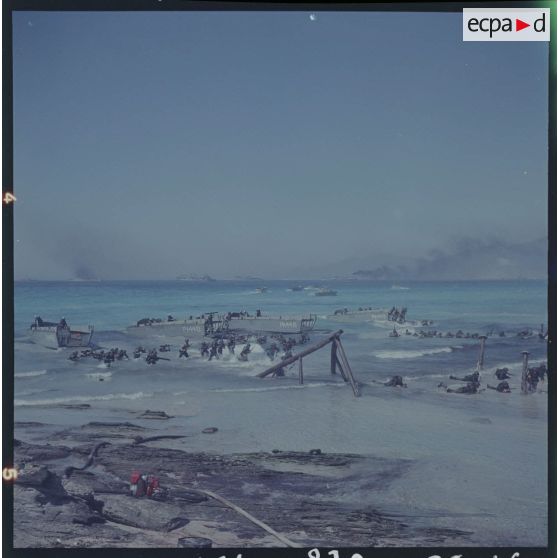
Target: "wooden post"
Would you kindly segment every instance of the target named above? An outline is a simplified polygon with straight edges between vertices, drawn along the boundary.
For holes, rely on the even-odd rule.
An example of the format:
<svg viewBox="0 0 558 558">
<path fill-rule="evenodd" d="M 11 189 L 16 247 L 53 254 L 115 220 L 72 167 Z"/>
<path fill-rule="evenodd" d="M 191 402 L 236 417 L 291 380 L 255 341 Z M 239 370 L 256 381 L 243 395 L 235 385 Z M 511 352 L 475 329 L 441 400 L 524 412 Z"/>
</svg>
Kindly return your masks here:
<svg viewBox="0 0 558 558">
<path fill-rule="evenodd" d="M 339 339 L 337 339 L 338 347 L 341 356 L 341 360 L 343 364 L 345 369 L 345 373 L 348 378 L 354 393 L 355 397 L 359 397 L 360 395 L 359 389 L 357 384 L 354 378 L 343 347 Z"/>
<path fill-rule="evenodd" d="M 481 336 L 479 337 L 480 341 L 480 351 L 478 363 L 478 368 L 479 370 L 483 370 L 484 362 L 485 342 L 487 338 L 486 336 Z"/>
<path fill-rule="evenodd" d="M 303 380 L 303 360 L 301 357 L 299 360 L 299 384 L 302 385 L 303 385 L 304 381 Z"/>
<path fill-rule="evenodd" d="M 524 394 L 528 393 L 527 379 L 528 365 L 528 357 L 530 353 L 528 351 L 524 351 L 522 352 L 523 358 L 523 364 L 521 384 L 521 390 Z"/>
<path fill-rule="evenodd" d="M 335 340 L 331 342 L 331 359 L 330 370 L 332 375 L 336 374 L 336 366 L 338 361 L 337 356 L 337 348 Z"/>
<path fill-rule="evenodd" d="M 340 373 L 343 380 L 347 383 L 349 380 L 343 361 L 341 351 L 339 350 L 340 342 L 338 337 L 331 342 L 335 345 L 335 349 L 336 355 L 335 357 L 336 361 L 336 365 Z"/>
</svg>

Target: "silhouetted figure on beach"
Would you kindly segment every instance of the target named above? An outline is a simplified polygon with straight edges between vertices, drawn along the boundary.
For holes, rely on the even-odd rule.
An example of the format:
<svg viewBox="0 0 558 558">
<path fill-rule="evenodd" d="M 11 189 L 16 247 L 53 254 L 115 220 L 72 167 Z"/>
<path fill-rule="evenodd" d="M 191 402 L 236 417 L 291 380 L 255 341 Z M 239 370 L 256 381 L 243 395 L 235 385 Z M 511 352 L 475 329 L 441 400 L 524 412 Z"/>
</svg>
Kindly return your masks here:
<svg viewBox="0 0 558 558">
<path fill-rule="evenodd" d="M 492 385 L 487 385 L 487 388 L 490 389 L 495 390 L 501 393 L 511 393 L 511 389 L 507 381 L 502 381 L 496 387 L 490 386 Z"/>
<path fill-rule="evenodd" d="M 398 375 L 394 375 L 391 379 L 384 383 L 385 386 L 390 387 L 407 387 L 407 384 L 404 383 L 403 380 L 402 376 Z"/>
<path fill-rule="evenodd" d="M 448 388 L 445 390 L 449 393 L 466 394 L 474 394 L 478 393 L 479 385 L 478 383 L 470 382 L 463 386 L 456 388 Z"/>
<path fill-rule="evenodd" d="M 480 375 L 478 371 L 475 371 L 474 373 L 467 375 L 463 377 L 459 377 L 450 375 L 449 378 L 453 380 L 456 380 L 466 382 L 471 382 L 478 383 Z"/>
<path fill-rule="evenodd" d="M 509 368 L 505 367 L 500 369 L 500 368 L 495 371 L 495 375 L 498 380 L 506 380 L 510 378 L 511 378 L 511 374 L 509 372 Z"/>
</svg>

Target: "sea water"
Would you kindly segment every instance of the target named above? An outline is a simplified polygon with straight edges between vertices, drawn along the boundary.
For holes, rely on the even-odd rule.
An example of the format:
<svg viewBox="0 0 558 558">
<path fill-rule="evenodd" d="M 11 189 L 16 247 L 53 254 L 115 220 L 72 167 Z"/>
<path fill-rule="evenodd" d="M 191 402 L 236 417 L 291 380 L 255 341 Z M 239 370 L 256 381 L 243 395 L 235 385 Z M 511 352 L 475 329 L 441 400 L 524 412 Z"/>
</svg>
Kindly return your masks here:
<svg viewBox="0 0 558 558">
<path fill-rule="evenodd" d="M 190 435 L 174 445 L 184 450 L 226 453 L 281 450 L 348 452 L 409 460 L 408 472 L 378 493 L 364 490 L 343 495 L 398 514 L 403 513 L 427 523 L 474 532 L 472 544 L 545 545 L 547 534 L 547 382 L 540 383 L 536 394 L 520 394 L 521 351 L 529 351 L 531 364 L 546 362 L 548 345 L 536 335 L 526 339 L 516 336 L 521 329 L 547 326 L 547 283 L 536 281 L 450 282 L 365 282 L 263 281 L 188 282 L 184 281 L 18 282 L 15 287 L 15 421 L 43 423 L 37 430 L 16 428 L 16 434 L 37 442 L 54 431 L 92 421 L 130 421 L 171 434 Z M 256 343 L 246 363 L 225 351 L 221 360 L 201 359 L 198 340 L 193 340 L 189 359 L 178 359 L 178 349 L 184 338 L 149 337 L 135 338 L 124 329 L 142 317 L 183 318 L 208 312 L 247 311 L 254 315 L 258 308 L 265 315 L 318 315 L 311 342 L 330 331 L 344 329 L 341 338 L 355 377 L 362 385 L 362 397 L 354 398 L 351 388 L 329 370 L 329 349 L 324 349 L 304 358 L 304 386 L 298 385 L 298 364 L 286 370 L 286 377 L 259 379 L 255 375 L 270 366 L 270 360 Z M 480 352 L 478 339 L 388 337 L 393 324 L 386 320 L 336 322 L 328 318 L 336 309 L 365 307 L 388 308 L 406 306 L 408 320 L 434 320 L 432 327 L 412 326 L 410 331 L 431 330 L 488 334 L 481 384 L 497 385 L 494 370 L 506 366 L 511 370 L 511 395 L 485 389 L 477 395 L 449 394 L 438 383 L 453 384 L 448 375 L 464 375 L 473 372 Z M 122 347 L 130 354 L 139 343 L 148 349 L 170 342 L 173 351 L 159 354 L 172 359 L 149 367 L 144 359 L 114 362 L 110 367 L 94 359 L 68 360 L 71 349 L 51 350 L 29 342 L 28 329 L 36 313 L 46 320 L 58 321 L 63 315 L 69 324 L 94 324 L 94 342 L 103 348 Z M 164 411 L 175 418 L 167 421 L 140 420 L 137 414 L 148 409 Z M 396 374 L 403 376 L 408 388 L 388 388 L 379 383 Z M 317 297 L 312 287 L 328 286 L 338 291 L 337 297 Z M 62 405 L 88 403 L 89 409 L 67 409 Z M 215 435 L 199 434 L 208 425 L 219 429 Z M 307 288 L 301 291 L 288 290 L 298 284 Z"/>
</svg>

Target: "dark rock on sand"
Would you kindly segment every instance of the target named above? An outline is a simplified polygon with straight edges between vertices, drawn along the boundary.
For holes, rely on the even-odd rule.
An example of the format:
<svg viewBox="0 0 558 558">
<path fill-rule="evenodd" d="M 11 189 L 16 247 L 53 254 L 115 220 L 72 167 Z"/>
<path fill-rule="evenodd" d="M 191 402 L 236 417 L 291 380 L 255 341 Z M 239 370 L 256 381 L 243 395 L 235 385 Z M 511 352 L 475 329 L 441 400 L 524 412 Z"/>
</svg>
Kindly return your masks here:
<svg viewBox="0 0 558 558">
<path fill-rule="evenodd" d="M 102 514 L 105 518 L 115 522 L 130 526 L 168 532 L 185 525 L 190 522 L 185 516 L 180 507 L 170 504 L 152 500 L 148 498 L 134 498 L 129 495 L 104 495 L 96 499 L 102 504 Z"/>
<path fill-rule="evenodd" d="M 214 433 L 218 431 L 218 428 L 214 427 L 209 427 L 202 430 L 202 433 L 211 434 L 209 433 Z"/>
<path fill-rule="evenodd" d="M 69 448 L 61 446 L 50 446 L 49 444 L 40 446 L 26 443 L 22 441 L 18 441 L 18 445 L 14 444 L 14 447 L 17 447 L 17 452 L 18 462 L 20 466 L 29 463 L 38 463 L 50 460 L 66 458 L 71 454 L 72 450 Z"/>
<path fill-rule="evenodd" d="M 38 488 L 37 487 L 45 486 L 52 474 L 47 467 L 33 464 L 29 464 L 19 470 L 18 478 L 17 481 L 19 485 Z"/>
<path fill-rule="evenodd" d="M 90 422 L 81 426 L 78 430 L 71 428 L 55 433 L 52 437 L 56 439 L 90 442 L 95 439 L 115 439 L 126 438 L 133 439 L 138 433 L 147 430 L 143 427 L 129 422 Z"/>
<path fill-rule="evenodd" d="M 84 404 L 70 404 L 56 405 L 54 406 L 60 407 L 66 409 L 74 409 L 76 410 L 89 409 L 92 405 L 83 403 Z"/>
<path fill-rule="evenodd" d="M 175 417 L 168 415 L 166 412 L 162 411 L 155 411 L 147 410 L 140 415 L 139 414 L 139 418 L 147 419 L 151 419 L 166 420 Z"/>
<path fill-rule="evenodd" d="M 96 494 L 129 494 L 129 483 L 110 475 L 100 475 L 87 471 L 74 470 L 71 476 L 62 480 L 62 485 L 68 494 L 76 497 L 87 498 L 91 497 Z"/>
<path fill-rule="evenodd" d="M 180 545 L 202 546 L 176 529 L 192 521 L 192 525 L 204 524 L 214 546 L 281 546 L 280 542 L 222 502 L 200 493 L 196 489 L 211 491 L 246 511 L 295 542 L 307 546 L 424 546 L 441 545 L 466 546 L 471 540 L 471 533 L 436 526 L 407 513 L 406 508 L 383 511 L 374 507 L 373 495 L 401 477 L 413 466 L 413 461 L 379 458 L 353 454 L 310 454 L 306 452 L 259 453 L 228 455 L 197 453 L 116 440 L 98 452 L 91 467 L 86 471 L 74 471 L 63 483 L 52 467 L 61 471 L 70 459 L 81 463 L 91 452 L 96 440 L 93 434 L 88 444 L 70 449 L 25 445 L 15 449 L 16 464 L 21 461 L 21 454 L 50 456 L 57 449 L 63 457 L 71 450 L 71 456 L 58 462 L 37 463 L 24 474 L 24 485 L 16 484 L 14 535 L 16 546 L 37 547 L 74 547 L 79 546 L 110 547 L 177 547 L 179 538 L 189 539 Z M 161 489 L 153 498 L 134 498 L 125 491 L 131 472 L 139 467 L 142 472 L 158 475 Z M 65 432 L 66 438 L 73 443 L 89 430 L 76 427 Z M 123 428 L 137 434 L 135 425 L 105 427 L 98 428 L 111 435 Z M 346 494 L 360 495 L 353 499 L 345 499 Z"/>
</svg>

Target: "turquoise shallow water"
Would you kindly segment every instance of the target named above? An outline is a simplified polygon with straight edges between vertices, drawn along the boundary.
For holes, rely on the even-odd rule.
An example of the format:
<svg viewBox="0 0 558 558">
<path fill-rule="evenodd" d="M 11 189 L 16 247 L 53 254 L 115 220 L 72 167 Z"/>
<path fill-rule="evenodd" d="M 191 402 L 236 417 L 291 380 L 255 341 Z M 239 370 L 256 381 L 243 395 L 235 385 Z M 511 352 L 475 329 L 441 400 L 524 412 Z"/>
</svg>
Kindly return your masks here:
<svg viewBox="0 0 558 558">
<path fill-rule="evenodd" d="M 142 315 L 165 315 L 171 312 L 178 317 L 206 311 L 225 311 L 244 308 L 252 312 L 259 307 L 270 313 L 298 313 L 311 311 L 320 314 L 327 314 L 336 308 L 365 306 L 384 307 L 407 305 L 411 316 L 426 316 L 438 320 L 450 320 L 458 316 L 460 325 L 488 325 L 498 323 L 512 327 L 528 324 L 537 327 L 541 321 L 546 322 L 546 283 L 538 281 L 428 282 L 414 282 L 397 285 L 387 282 L 293 282 L 268 280 L 256 283 L 227 281 L 199 283 L 185 281 L 27 282 L 16 283 L 15 292 L 16 334 L 24 332 L 36 312 L 56 319 L 63 313 L 70 323 L 94 323 L 98 330 L 118 329 L 135 322 Z M 338 291 L 337 297 L 314 297 L 312 291 L 288 292 L 288 287 L 299 284 L 303 286 L 330 286 Z M 256 294 L 256 288 L 266 286 L 269 292 Z"/>
<path fill-rule="evenodd" d="M 15 284 L 15 399 L 16 421 L 40 421 L 46 426 L 15 433 L 41 441 L 47 432 L 95 420 L 138 420 L 137 413 L 146 409 L 164 410 L 175 418 L 147 427 L 192 434 L 190 438 L 176 443 L 180 448 L 226 453 L 280 449 L 305 450 L 316 447 L 333 452 L 354 452 L 410 459 L 414 463 L 407 474 L 380 494 L 347 494 L 347 498 L 370 499 L 371 504 L 437 517 L 444 525 L 473 530 L 479 544 L 544 544 L 546 534 L 547 390 L 545 382 L 535 394 L 523 397 L 519 392 L 521 351 L 528 350 L 532 362 L 546 361 L 546 343 L 535 336 L 524 340 L 515 334 L 526 327 L 536 330 L 547 321 L 545 282 L 447 282 L 433 283 L 289 282 L 281 281 L 196 283 L 173 281 L 163 282 L 31 282 Z M 54 351 L 29 343 L 26 331 L 35 314 L 56 321 L 63 315 L 70 324 L 95 324 L 95 342 L 104 347 L 120 346 L 131 350 L 139 343 L 123 329 L 146 315 L 183 317 L 204 312 L 246 310 L 253 314 L 257 308 L 266 314 L 318 314 L 315 340 L 327 330 L 344 328 L 343 343 L 356 378 L 363 383 L 362 396 L 357 400 L 339 378 L 330 376 L 328 350 L 317 353 L 304 360 L 306 385 L 298 386 L 295 366 L 281 379 L 260 380 L 254 375 L 269 366 L 269 359 L 256 345 L 246 364 L 228 356 L 212 363 L 201 358 L 195 342 L 189 361 L 176 358 L 180 338 L 141 339 L 148 348 L 167 342 L 174 346 L 169 360 L 150 368 L 143 360 L 116 362 L 110 369 L 92 360 L 70 363 L 67 350 Z M 482 383 L 495 385 L 494 368 L 508 366 L 512 373 L 512 394 L 504 395 L 488 390 L 474 396 L 452 395 L 436 387 L 450 375 L 471 373 L 478 357 L 478 342 L 473 339 L 421 339 L 410 336 L 390 339 L 388 322 L 333 323 L 326 318 L 337 308 L 386 307 L 407 305 L 409 320 L 431 319 L 440 331 L 506 332 L 506 337 L 488 337 Z M 289 286 L 326 285 L 339 291 L 336 297 L 314 297 L 311 291 L 290 292 Z M 400 373 L 408 384 L 408 389 L 392 389 L 373 382 Z M 88 410 L 63 409 L 61 403 L 90 403 Z M 216 425 L 220 431 L 214 436 L 199 435 L 202 428 Z M 259 295 L 256 288 L 266 286 L 267 292 Z"/>
</svg>

